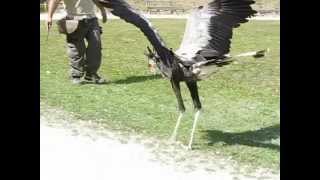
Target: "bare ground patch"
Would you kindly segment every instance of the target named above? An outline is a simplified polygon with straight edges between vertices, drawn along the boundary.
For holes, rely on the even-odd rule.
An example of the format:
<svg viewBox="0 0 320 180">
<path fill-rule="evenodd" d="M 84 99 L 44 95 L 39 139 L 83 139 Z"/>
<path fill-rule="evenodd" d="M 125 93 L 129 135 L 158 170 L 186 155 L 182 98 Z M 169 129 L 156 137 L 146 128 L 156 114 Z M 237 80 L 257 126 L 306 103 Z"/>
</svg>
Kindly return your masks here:
<svg viewBox="0 0 320 180">
<path fill-rule="evenodd" d="M 105 125 L 100 124 L 98 120 L 92 121 L 85 121 L 77 118 L 75 114 L 65 112 L 64 110 L 57 108 L 50 107 L 43 103 L 40 103 L 41 109 L 40 120 L 42 127 L 52 127 L 58 129 L 63 129 L 70 136 L 83 137 L 89 139 L 93 142 L 103 139 L 118 142 L 118 147 L 134 145 L 133 147 L 139 147 L 144 149 L 143 152 L 149 156 L 143 156 L 149 163 L 145 166 L 151 166 L 155 163 L 155 166 L 161 166 L 163 173 L 167 173 L 166 168 L 173 169 L 175 174 L 171 176 L 173 179 L 191 177 L 195 176 L 199 179 L 226 179 L 231 180 L 244 179 L 249 180 L 253 179 L 266 180 L 280 179 L 280 173 L 265 169 L 260 169 L 253 172 L 246 167 L 241 167 L 234 161 L 227 157 L 221 157 L 218 153 L 203 153 L 196 151 L 189 151 L 180 143 L 169 143 L 164 140 L 160 140 L 148 137 L 144 137 L 132 131 L 125 132 L 121 131 L 111 130 Z M 121 158 L 121 153 L 117 155 Z"/>
</svg>

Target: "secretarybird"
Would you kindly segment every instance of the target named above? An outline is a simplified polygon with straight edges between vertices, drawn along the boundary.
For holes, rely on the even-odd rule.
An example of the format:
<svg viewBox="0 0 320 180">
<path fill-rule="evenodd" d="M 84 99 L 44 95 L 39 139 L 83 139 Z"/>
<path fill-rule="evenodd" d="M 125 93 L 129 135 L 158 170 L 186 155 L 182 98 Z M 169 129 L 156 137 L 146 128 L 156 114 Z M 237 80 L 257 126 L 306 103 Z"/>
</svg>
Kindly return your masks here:
<svg viewBox="0 0 320 180">
<path fill-rule="evenodd" d="M 178 128 L 185 110 L 180 88 L 180 82 L 184 81 L 190 92 L 196 112 L 194 118 L 193 125 L 189 142 L 188 149 L 191 149 L 195 130 L 201 108 L 201 104 L 198 93 L 197 81 L 209 76 L 215 68 L 232 62 L 232 57 L 228 55 L 232 36 L 233 28 L 239 27 L 241 23 L 247 22 L 249 17 L 253 16 L 257 12 L 250 6 L 255 2 L 251 0 L 215 0 L 209 3 L 205 6 L 201 6 L 193 10 L 188 19 L 182 42 L 179 49 L 174 52 L 168 48 L 163 40 L 148 19 L 131 6 L 125 0 L 99 0 L 99 3 L 108 9 L 114 15 L 119 17 L 129 23 L 133 24 L 141 30 L 153 46 L 153 51 L 148 46 L 148 51 L 147 56 L 154 61 L 163 75 L 170 80 L 172 87 L 177 99 L 180 113 L 170 140 L 175 140 L 177 135 Z M 264 51 L 249 53 L 249 55 L 257 56 L 264 55 Z"/>
</svg>

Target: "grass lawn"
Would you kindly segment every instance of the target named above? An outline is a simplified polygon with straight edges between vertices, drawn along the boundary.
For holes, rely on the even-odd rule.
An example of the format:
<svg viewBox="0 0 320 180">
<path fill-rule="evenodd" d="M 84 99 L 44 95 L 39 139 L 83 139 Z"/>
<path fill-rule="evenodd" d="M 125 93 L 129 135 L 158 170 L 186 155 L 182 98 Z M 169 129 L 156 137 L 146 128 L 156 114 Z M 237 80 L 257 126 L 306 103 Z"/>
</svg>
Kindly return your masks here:
<svg viewBox="0 0 320 180">
<path fill-rule="evenodd" d="M 44 21 L 40 25 L 41 32 L 40 49 L 41 68 L 40 73 L 41 89 L 40 94 L 41 100 L 49 105 L 61 107 L 67 111 L 76 113 L 83 119 L 97 120 L 111 129 L 134 130 L 138 133 L 163 139 L 169 138 L 178 115 L 176 99 L 170 85 L 169 81 L 150 74 L 147 68 L 147 61 L 143 54 L 149 44 L 141 32 L 135 27 L 120 20 L 111 20 L 103 25 L 105 31 L 102 35 L 103 47 L 103 63 L 99 74 L 112 80 L 109 85 L 90 85 L 76 86 L 71 84 L 68 78 L 69 64 L 66 54 L 65 36 L 58 34 L 55 26 L 47 42 Z M 279 52 L 280 44 L 279 21 L 252 21 L 243 25 L 234 32 L 231 54 L 236 54 L 248 51 L 270 48 L 270 53 L 264 59 L 241 58 L 239 62 L 223 67 L 215 74 L 206 80 L 199 82 L 200 97 L 203 105 L 203 112 L 199 122 L 194 143 L 195 150 L 206 152 L 219 152 L 224 155 L 231 156 L 237 161 L 248 165 L 278 169 L 280 162 L 280 112 L 279 108 L 280 90 L 280 67 Z M 174 49 L 178 47 L 184 31 L 185 20 L 171 20 L 161 19 L 152 21 L 169 46 Z M 186 86 L 182 83 L 182 93 L 185 100 L 187 111 L 178 133 L 178 139 L 187 145 L 192 123 L 193 108 L 191 98 Z"/>
</svg>

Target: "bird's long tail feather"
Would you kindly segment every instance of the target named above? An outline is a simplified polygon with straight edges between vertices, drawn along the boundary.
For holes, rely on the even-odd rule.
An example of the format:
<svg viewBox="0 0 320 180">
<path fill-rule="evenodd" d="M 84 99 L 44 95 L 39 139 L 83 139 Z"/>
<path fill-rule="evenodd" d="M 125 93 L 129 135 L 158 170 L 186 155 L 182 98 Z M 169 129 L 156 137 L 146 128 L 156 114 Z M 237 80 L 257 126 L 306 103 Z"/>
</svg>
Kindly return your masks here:
<svg viewBox="0 0 320 180">
<path fill-rule="evenodd" d="M 193 70 L 194 74 L 197 74 L 197 78 L 200 80 L 205 79 L 212 75 L 214 73 L 218 71 L 219 67 L 229 64 L 232 62 L 237 60 L 237 57 L 251 57 L 258 58 L 265 57 L 268 51 L 269 52 L 270 51 L 268 47 L 267 49 L 258 51 L 253 51 L 239 54 L 234 56 L 226 55 L 226 58 L 219 60 L 213 59 L 215 60 L 210 60 L 199 62 L 193 65 Z"/>
<path fill-rule="evenodd" d="M 246 57 L 251 56 L 255 58 L 258 58 L 266 56 L 266 52 L 267 53 L 270 51 L 268 47 L 267 49 L 258 51 L 252 51 L 244 53 L 239 54 L 234 57 Z"/>
</svg>

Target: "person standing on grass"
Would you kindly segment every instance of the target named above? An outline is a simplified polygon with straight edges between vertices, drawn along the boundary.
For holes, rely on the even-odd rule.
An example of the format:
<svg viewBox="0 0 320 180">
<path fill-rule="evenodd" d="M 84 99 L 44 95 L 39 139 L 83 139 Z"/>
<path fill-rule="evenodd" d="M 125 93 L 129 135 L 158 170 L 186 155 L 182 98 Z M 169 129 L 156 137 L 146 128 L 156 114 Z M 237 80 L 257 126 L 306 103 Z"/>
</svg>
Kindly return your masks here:
<svg viewBox="0 0 320 180">
<path fill-rule="evenodd" d="M 106 12 L 104 8 L 98 4 L 97 0 L 63 0 L 64 2 L 67 15 L 64 19 L 69 20 L 69 21 L 65 21 L 67 27 L 71 19 L 76 24 L 76 27 L 74 31 L 65 33 L 66 37 L 68 51 L 68 56 L 70 60 L 71 71 L 70 74 L 71 80 L 73 84 L 81 84 L 84 82 L 99 84 L 103 84 L 107 82 L 105 79 L 100 77 L 97 73 L 100 67 L 102 55 L 101 50 L 101 40 L 100 38 L 102 31 L 95 14 L 95 5 L 100 9 L 102 17 L 102 21 L 104 24 L 107 20 Z M 47 28 L 48 32 L 52 26 L 52 18 L 55 11 L 57 7 L 61 0 L 48 0 L 48 7 Z M 85 40 L 88 42 L 86 47 Z"/>
</svg>

